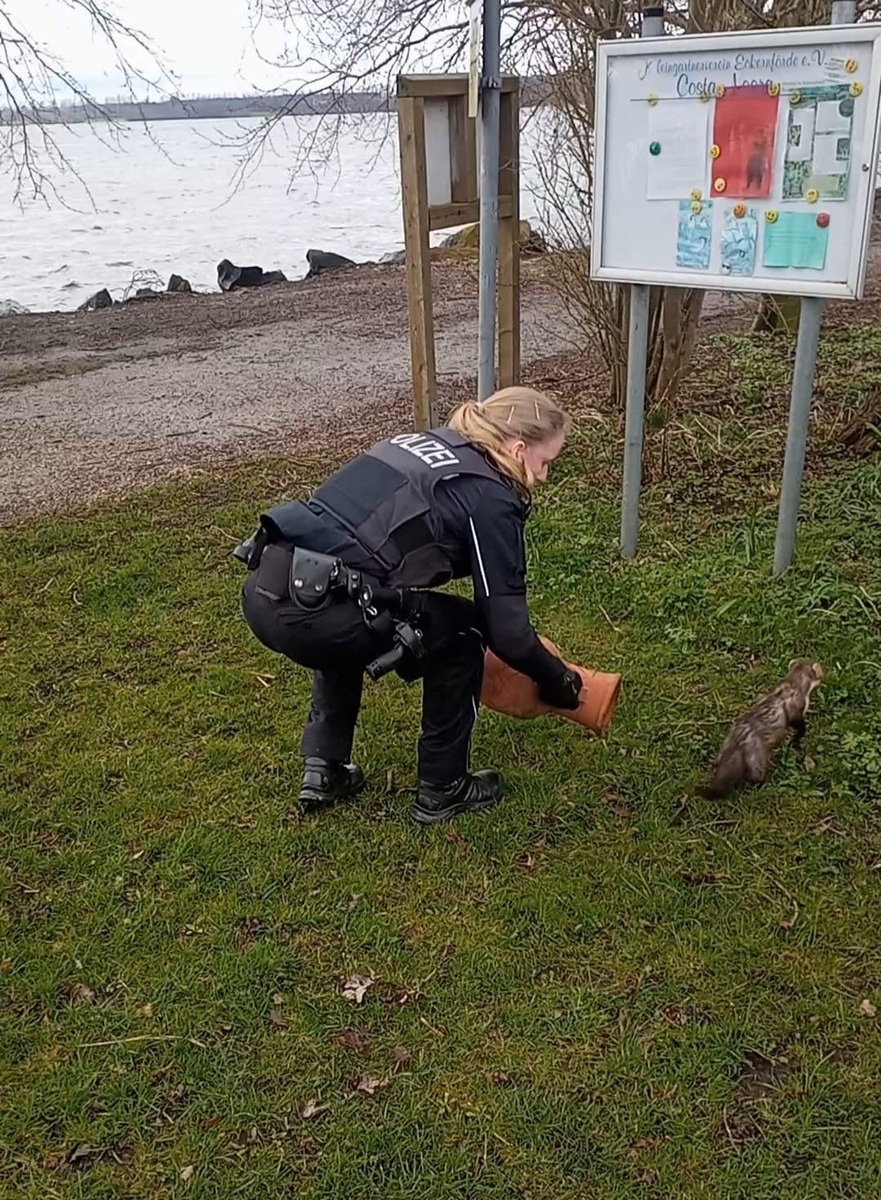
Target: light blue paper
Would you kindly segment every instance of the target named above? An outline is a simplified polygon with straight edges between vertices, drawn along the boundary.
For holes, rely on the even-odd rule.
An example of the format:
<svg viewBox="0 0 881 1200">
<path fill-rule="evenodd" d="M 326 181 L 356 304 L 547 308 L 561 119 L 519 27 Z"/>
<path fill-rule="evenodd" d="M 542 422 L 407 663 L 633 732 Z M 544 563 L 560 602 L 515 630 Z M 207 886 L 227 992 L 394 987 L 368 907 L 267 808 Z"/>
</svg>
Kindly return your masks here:
<svg viewBox="0 0 881 1200">
<path fill-rule="evenodd" d="M 735 216 L 733 208 L 728 208 L 725 213 L 720 242 L 721 254 L 720 269 L 722 274 L 741 275 L 749 276 L 755 274 L 756 249 L 758 238 L 758 220 L 755 209 L 749 208 L 743 217 Z"/>
<path fill-rule="evenodd" d="M 700 213 L 692 212 L 692 201 L 679 201 L 679 212 L 676 261 L 677 266 L 694 270 L 708 270 L 710 263 L 712 228 L 712 201 L 704 201 Z"/>
<path fill-rule="evenodd" d="M 823 227 L 817 224 L 816 214 L 811 212 L 779 212 L 776 222 L 766 222 L 763 253 L 763 265 L 767 268 L 790 268 L 822 270 L 825 266 L 828 243 L 829 226 Z"/>
</svg>

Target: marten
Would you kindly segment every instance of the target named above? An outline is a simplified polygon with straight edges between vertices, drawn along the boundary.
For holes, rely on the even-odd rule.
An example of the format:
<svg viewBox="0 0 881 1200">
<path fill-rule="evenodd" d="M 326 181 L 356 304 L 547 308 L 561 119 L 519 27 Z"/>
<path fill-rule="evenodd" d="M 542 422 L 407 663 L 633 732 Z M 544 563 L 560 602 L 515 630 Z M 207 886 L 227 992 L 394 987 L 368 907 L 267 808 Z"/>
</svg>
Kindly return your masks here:
<svg viewBox="0 0 881 1200">
<path fill-rule="evenodd" d="M 812 691 L 826 678 L 822 664 L 804 659 L 791 661 L 787 675 L 770 691 L 762 697 L 732 726 L 713 764 L 713 781 L 710 787 L 699 789 L 699 794 L 705 798 L 714 799 L 722 798 L 743 784 L 759 785 L 765 781 L 773 753 L 784 741 L 789 731 L 793 731 L 792 745 L 798 747 L 805 733 L 805 720 Z"/>
</svg>

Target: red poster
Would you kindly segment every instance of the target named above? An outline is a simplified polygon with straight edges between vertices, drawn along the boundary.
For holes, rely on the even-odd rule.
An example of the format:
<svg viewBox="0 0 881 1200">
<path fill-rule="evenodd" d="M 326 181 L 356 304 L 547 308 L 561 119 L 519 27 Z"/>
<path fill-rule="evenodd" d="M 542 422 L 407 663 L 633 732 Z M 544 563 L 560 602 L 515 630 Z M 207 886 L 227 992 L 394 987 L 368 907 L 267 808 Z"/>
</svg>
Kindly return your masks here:
<svg viewBox="0 0 881 1200">
<path fill-rule="evenodd" d="M 768 198 L 771 192 L 779 97 L 768 92 L 767 85 L 727 88 L 721 97 L 715 99 L 713 138 L 713 190 L 717 196 L 745 198 Z"/>
</svg>

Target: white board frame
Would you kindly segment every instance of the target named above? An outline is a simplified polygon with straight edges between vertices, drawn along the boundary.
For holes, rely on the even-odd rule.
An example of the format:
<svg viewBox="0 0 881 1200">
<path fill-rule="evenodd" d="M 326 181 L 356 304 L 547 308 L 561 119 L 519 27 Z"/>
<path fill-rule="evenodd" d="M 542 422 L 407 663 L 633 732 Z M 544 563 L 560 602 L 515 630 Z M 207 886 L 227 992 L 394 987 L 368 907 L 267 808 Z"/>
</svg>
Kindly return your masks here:
<svg viewBox="0 0 881 1200">
<path fill-rule="evenodd" d="M 596 142 L 591 247 L 591 277 L 602 281 L 713 290 L 819 297 L 833 299 L 861 299 L 864 291 L 877 171 L 881 98 L 881 23 L 861 25 L 791 27 L 757 32 L 737 32 L 601 41 L 597 46 L 595 112 Z M 607 98 L 610 59 L 635 55 L 662 57 L 692 53 L 718 54 L 729 51 L 766 49 L 781 52 L 789 45 L 835 45 L 843 43 L 874 43 L 868 84 L 863 94 L 868 114 L 859 154 L 852 154 L 857 202 L 846 282 L 796 279 L 784 276 L 736 276 L 696 270 L 645 270 L 609 265 L 603 261 L 605 181 L 607 170 L 614 167 L 614 155 L 606 155 Z"/>
</svg>

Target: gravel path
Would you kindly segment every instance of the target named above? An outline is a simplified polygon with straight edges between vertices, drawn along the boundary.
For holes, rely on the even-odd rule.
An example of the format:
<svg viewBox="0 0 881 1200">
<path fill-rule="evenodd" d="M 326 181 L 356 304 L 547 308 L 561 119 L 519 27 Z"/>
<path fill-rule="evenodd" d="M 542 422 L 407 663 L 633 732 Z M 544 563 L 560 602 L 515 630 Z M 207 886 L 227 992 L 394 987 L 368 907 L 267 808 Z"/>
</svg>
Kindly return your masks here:
<svg viewBox="0 0 881 1200">
<path fill-rule="evenodd" d="M 366 269 L 320 280 L 228 295 L 174 296 L 90 314 L 42 314 L 4 319 L 0 327 L 0 522 L 89 504 L 93 500 L 237 459 L 327 445 L 338 423 L 375 425 L 385 410 L 406 413 L 410 374 L 405 275 L 402 269 Z M 437 366 L 442 397 L 475 374 L 477 355 L 477 287 L 473 267 L 439 263 L 434 267 Z M 524 363 L 571 348 L 572 327 L 558 300 L 545 285 L 525 277 L 522 301 L 522 355 Z"/>
</svg>

